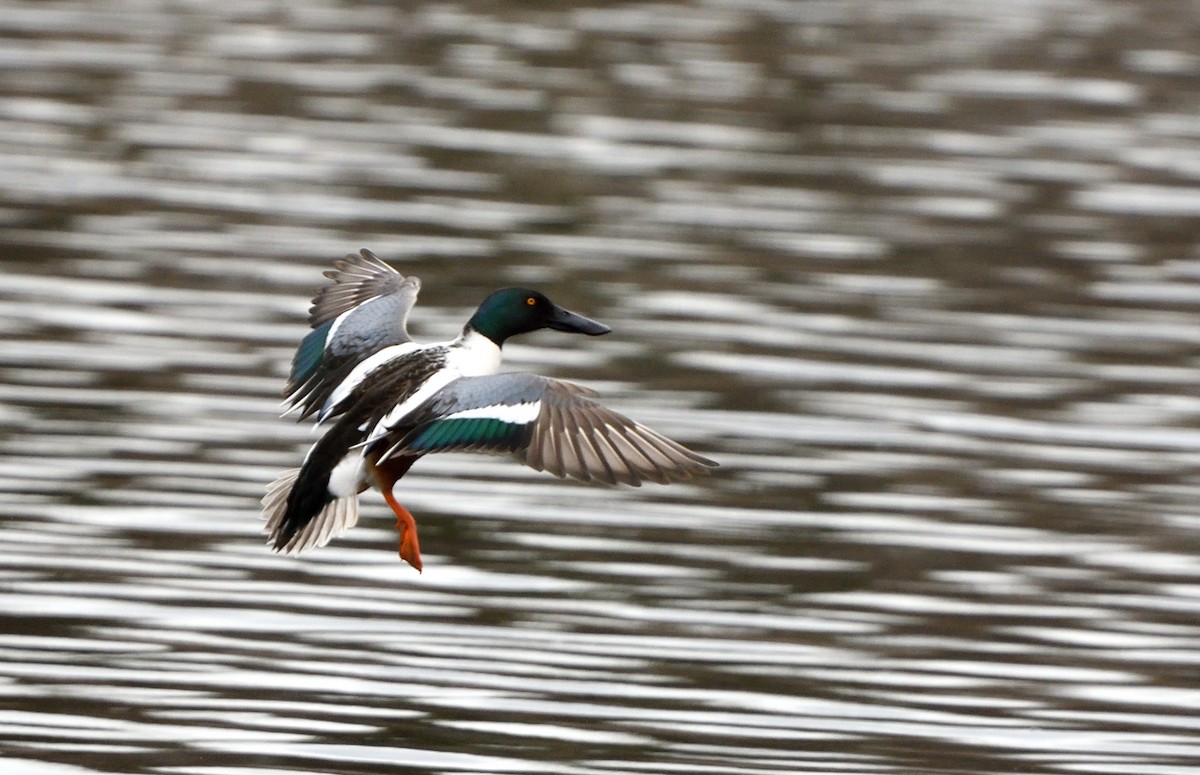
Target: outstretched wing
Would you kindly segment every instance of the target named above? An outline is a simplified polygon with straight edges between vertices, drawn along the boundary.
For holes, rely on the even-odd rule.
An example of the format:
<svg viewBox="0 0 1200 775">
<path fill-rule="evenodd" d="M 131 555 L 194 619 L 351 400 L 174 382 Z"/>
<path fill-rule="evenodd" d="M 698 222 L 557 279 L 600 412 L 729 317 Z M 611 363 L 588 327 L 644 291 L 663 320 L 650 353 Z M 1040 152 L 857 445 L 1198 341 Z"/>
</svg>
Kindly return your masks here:
<svg viewBox="0 0 1200 775">
<path fill-rule="evenodd" d="M 386 451 L 381 458 L 451 451 L 509 453 L 528 467 L 583 481 L 637 486 L 647 480 L 665 484 L 708 473 L 715 463 L 635 421 L 601 405 L 590 390 L 568 383 L 521 372 L 482 377 L 466 377 L 451 382 L 409 415 L 410 420 L 374 443 Z"/>
<path fill-rule="evenodd" d="M 403 276 L 368 250 L 363 249 L 359 255 L 350 255 L 335 264 L 335 269 L 324 274 L 334 282 L 317 293 L 310 311 L 310 322 L 314 329 L 303 340 L 294 357 L 290 377 L 284 392 L 289 407 L 301 407 L 301 417 L 307 417 L 319 409 L 331 393 L 351 372 L 357 364 L 385 347 L 411 341 L 406 328 L 408 315 L 415 303 L 420 287 L 419 278 Z"/>
<path fill-rule="evenodd" d="M 325 271 L 323 275 L 334 283 L 322 288 L 313 299 L 310 309 L 310 325 L 315 328 L 374 298 L 389 296 L 404 291 L 411 291 L 404 310 L 405 317 L 415 302 L 420 283 L 415 277 L 405 277 L 369 250 L 363 248 L 358 255 L 350 254 L 335 262 L 334 269 Z"/>
</svg>

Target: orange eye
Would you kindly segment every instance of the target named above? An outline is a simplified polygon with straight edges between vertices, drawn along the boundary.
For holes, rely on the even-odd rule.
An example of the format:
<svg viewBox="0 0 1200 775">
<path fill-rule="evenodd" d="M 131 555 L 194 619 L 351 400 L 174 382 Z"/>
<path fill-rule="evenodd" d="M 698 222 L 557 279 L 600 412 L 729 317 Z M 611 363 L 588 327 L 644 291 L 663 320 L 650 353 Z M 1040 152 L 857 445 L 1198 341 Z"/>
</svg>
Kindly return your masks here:
<svg viewBox="0 0 1200 775">
<path fill-rule="evenodd" d="M 532 306 L 536 304 L 537 303 L 535 298 L 533 297 L 528 297 L 526 300 L 526 304 L 530 306 Z"/>
</svg>

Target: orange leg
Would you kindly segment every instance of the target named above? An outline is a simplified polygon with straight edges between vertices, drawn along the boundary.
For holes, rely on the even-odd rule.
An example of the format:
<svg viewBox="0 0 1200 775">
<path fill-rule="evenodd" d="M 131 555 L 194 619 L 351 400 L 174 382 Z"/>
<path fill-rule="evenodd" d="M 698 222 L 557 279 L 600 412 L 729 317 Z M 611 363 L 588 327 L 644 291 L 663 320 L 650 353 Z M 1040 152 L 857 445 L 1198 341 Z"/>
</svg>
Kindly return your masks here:
<svg viewBox="0 0 1200 775">
<path fill-rule="evenodd" d="M 406 508 L 397 501 L 391 491 L 391 487 L 385 487 L 383 491 L 384 498 L 397 516 L 397 528 L 400 534 L 399 556 L 407 562 L 420 573 L 423 567 L 420 553 L 417 529 L 414 517 Z"/>
</svg>

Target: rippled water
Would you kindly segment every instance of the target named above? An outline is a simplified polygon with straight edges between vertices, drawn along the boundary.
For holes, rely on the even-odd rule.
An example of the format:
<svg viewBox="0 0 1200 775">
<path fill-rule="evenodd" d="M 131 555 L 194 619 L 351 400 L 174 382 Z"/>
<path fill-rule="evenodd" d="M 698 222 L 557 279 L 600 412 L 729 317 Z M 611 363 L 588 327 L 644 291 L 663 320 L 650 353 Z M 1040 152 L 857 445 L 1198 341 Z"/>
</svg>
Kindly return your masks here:
<svg viewBox="0 0 1200 775">
<path fill-rule="evenodd" d="M 817 2 L 587 3 L 81 2 L 0 3 L 0 754 L 4 772 L 259 775 L 287 772 L 554 773 L 1192 773 L 1200 764 L 1200 191 L 1200 64 L 1189 6 L 1170 2 Z M 717 476 L 691 485 L 610 490 L 560 482 L 499 459 L 452 456 L 422 460 L 400 489 L 422 526 L 423 576 L 399 562 L 390 512 L 374 494 L 352 534 L 297 560 L 264 549 L 256 504 L 268 480 L 301 458 L 312 431 L 277 417 L 281 386 L 322 269 L 364 246 L 425 281 L 413 327 L 420 340 L 450 337 L 488 289 L 522 282 L 614 327 L 612 336 L 586 342 L 543 332 L 507 347 L 508 365 L 586 382 L 622 409 L 722 462 Z"/>
</svg>

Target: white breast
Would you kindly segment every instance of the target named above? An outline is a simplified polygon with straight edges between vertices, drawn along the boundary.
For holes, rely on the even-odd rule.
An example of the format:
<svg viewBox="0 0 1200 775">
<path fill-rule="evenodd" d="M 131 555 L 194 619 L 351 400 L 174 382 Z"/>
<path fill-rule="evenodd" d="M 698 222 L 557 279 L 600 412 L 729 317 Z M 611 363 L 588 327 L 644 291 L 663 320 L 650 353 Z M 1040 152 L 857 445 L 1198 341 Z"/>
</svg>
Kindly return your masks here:
<svg viewBox="0 0 1200 775">
<path fill-rule="evenodd" d="M 447 367 L 458 370 L 460 376 L 485 376 L 497 373 L 502 359 L 501 348 L 489 339 L 478 332 L 472 331 L 454 342 L 451 346 L 447 356 Z"/>
</svg>

